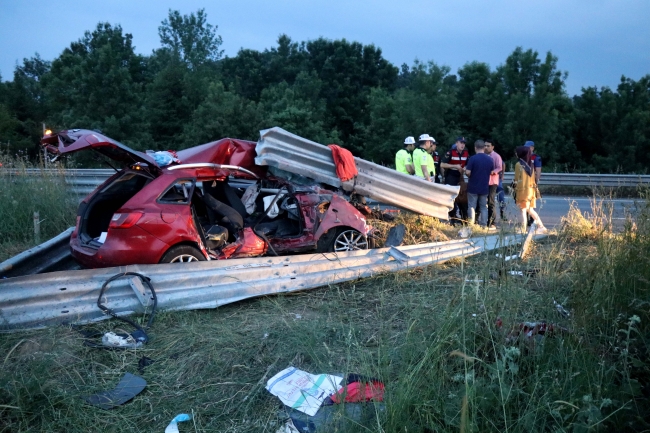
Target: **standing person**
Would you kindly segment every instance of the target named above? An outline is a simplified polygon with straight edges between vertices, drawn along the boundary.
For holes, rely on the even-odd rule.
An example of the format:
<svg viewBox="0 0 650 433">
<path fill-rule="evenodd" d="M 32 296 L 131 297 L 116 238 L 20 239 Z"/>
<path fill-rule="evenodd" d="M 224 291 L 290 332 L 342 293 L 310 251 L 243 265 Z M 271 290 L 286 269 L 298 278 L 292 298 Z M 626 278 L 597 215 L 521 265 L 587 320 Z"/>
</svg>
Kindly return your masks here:
<svg viewBox="0 0 650 433">
<path fill-rule="evenodd" d="M 404 148 L 399 150 L 396 154 L 395 159 L 395 166 L 397 171 L 409 175 L 414 175 L 415 173 L 411 154 L 415 147 L 415 142 L 414 137 L 410 136 L 405 139 L 403 144 Z"/>
<path fill-rule="evenodd" d="M 465 172 L 469 179 L 467 190 L 468 197 L 469 217 L 470 225 L 475 223 L 477 203 L 479 208 L 479 226 L 486 227 L 488 219 L 488 213 L 487 202 L 490 189 L 490 178 L 494 170 L 494 162 L 492 158 L 485 153 L 486 147 L 484 140 L 477 140 L 474 145 L 476 154 L 470 158 L 465 168 Z"/>
<path fill-rule="evenodd" d="M 434 164 L 434 182 L 440 184 L 441 182 L 441 166 L 440 168 L 441 159 L 437 151 L 436 152 L 437 144 L 436 140 L 432 136 L 432 141 L 431 154 Z"/>
<path fill-rule="evenodd" d="M 498 153 L 494 151 L 494 144 L 492 139 L 485 140 L 485 154 L 491 157 L 494 165 L 493 169 L 490 175 L 489 184 L 488 204 L 487 223 L 488 227 L 492 227 L 496 219 L 496 196 L 498 187 L 500 183 L 503 172 L 503 163 L 502 159 Z"/>
<path fill-rule="evenodd" d="M 526 141 L 524 145 L 525 147 L 529 147 L 531 150 L 531 162 L 534 169 L 536 185 L 538 185 L 541 176 L 542 166 L 542 158 L 535 153 L 535 145 L 533 141 Z"/>
<path fill-rule="evenodd" d="M 467 205 L 462 198 L 466 190 L 467 186 L 464 180 L 464 169 L 467 163 L 469 157 L 469 153 L 465 147 L 466 142 L 465 138 L 461 136 L 456 139 L 456 143 L 452 147 L 444 156 L 441 163 L 441 168 L 445 170 L 445 184 L 455 186 L 461 185 L 461 189 L 459 194 L 454 202 L 454 208 L 449 213 L 450 222 L 456 221 L 457 216 L 457 212 L 460 213 L 460 217 L 463 221 L 467 219 Z"/>
<path fill-rule="evenodd" d="M 536 186 L 535 190 L 538 194 L 539 190 L 538 187 L 542 169 L 542 160 L 540 156 L 535 153 L 535 145 L 533 141 L 526 141 L 524 145 L 525 147 L 529 147 L 531 150 L 531 165 L 534 171 L 535 181 Z M 532 225 L 534 221 L 532 217 L 528 217 L 528 226 Z M 539 193 L 536 198 L 540 198 Z"/>
<path fill-rule="evenodd" d="M 500 214 L 500 220 L 503 222 L 508 222 L 505 213 L 506 209 L 505 192 L 503 186 L 503 181 L 505 169 L 505 164 L 500 176 L 499 183 L 497 189 L 496 196 L 499 204 Z"/>
<path fill-rule="evenodd" d="M 435 174 L 435 167 L 433 161 L 433 159 L 429 153 L 434 139 L 427 134 L 422 134 L 419 138 L 419 147 L 413 151 L 413 162 L 415 170 L 415 175 L 432 183 L 432 178 L 431 173 Z"/>
<path fill-rule="evenodd" d="M 522 231 L 526 232 L 527 220 L 529 215 L 537 224 L 537 228 L 536 233 L 546 233 L 547 231 L 538 215 L 534 209 L 536 204 L 535 201 L 536 196 L 535 187 L 535 175 L 531 161 L 531 156 L 532 152 L 530 147 L 524 146 L 516 147 L 516 154 L 519 160 L 515 166 L 514 184 L 515 186 L 515 202 L 517 206 L 521 211 L 520 220 Z"/>
</svg>

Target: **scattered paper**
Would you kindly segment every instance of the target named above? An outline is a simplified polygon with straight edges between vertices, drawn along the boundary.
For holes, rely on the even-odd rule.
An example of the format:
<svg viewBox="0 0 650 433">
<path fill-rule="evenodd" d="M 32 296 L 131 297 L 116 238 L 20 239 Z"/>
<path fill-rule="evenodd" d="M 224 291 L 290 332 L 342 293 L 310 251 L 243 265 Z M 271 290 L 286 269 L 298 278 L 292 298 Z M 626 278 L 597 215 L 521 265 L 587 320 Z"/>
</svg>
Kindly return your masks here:
<svg viewBox="0 0 650 433">
<path fill-rule="evenodd" d="M 273 377 L 267 381 L 266 389 L 272 394 L 278 397 L 285 405 L 311 416 L 315 415 L 325 399 L 337 391 L 340 387 L 343 378 L 331 375 L 323 374 L 314 375 L 298 369 L 294 367 L 288 367 L 278 373 Z"/>
</svg>

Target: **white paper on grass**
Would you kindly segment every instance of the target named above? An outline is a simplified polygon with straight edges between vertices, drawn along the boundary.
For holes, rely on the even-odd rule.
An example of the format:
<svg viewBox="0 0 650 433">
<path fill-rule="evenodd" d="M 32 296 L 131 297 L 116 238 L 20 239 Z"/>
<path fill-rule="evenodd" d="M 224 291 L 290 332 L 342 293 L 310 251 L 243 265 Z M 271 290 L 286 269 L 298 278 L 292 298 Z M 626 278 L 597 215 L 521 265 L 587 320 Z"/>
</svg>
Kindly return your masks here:
<svg viewBox="0 0 650 433">
<path fill-rule="evenodd" d="M 298 369 L 294 367 L 288 367 L 278 373 L 273 377 L 267 381 L 266 389 L 272 394 L 278 397 L 285 405 L 311 416 L 315 415 L 325 398 L 333 394 L 340 388 L 340 384 L 343 378 L 331 375 L 323 374 L 314 375 Z"/>
</svg>

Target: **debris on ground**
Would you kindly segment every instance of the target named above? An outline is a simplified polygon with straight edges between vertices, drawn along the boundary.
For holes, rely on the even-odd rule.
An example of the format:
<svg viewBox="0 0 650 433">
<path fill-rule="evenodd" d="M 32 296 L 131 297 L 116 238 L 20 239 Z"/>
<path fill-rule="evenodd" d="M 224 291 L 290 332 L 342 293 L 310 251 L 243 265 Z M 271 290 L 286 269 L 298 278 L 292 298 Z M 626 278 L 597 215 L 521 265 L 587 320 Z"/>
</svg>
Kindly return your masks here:
<svg viewBox="0 0 650 433">
<path fill-rule="evenodd" d="M 146 387 L 147 383 L 144 378 L 126 372 L 125 374 L 115 388 L 115 389 L 109 391 L 105 391 L 89 396 L 83 398 L 88 404 L 107 410 L 121 405 L 129 401 L 141 392 Z"/>
<path fill-rule="evenodd" d="M 340 389 L 330 397 L 331 401 L 336 404 L 343 402 L 350 403 L 355 403 L 371 401 L 383 402 L 385 387 L 383 383 L 377 380 L 373 380 L 371 381 L 355 381 L 347 384 Z"/>
<path fill-rule="evenodd" d="M 294 367 L 288 367 L 277 374 L 267 381 L 266 389 L 272 394 L 276 396 L 286 405 L 312 416 L 316 413 L 321 406 L 324 400 L 338 390 L 343 377 L 325 374 L 314 375 L 298 369 Z"/>
<path fill-rule="evenodd" d="M 404 224 L 397 224 L 389 230 L 386 240 L 383 247 L 396 247 L 402 245 L 406 231 L 406 228 Z"/>
<path fill-rule="evenodd" d="M 570 312 L 564 308 L 561 304 L 555 301 L 555 299 L 553 299 L 553 303 L 559 313 L 565 317 L 570 317 Z"/>
<path fill-rule="evenodd" d="M 505 339 L 506 343 L 515 342 L 521 335 L 527 340 L 537 336 L 542 336 L 551 337 L 560 334 L 570 333 L 568 329 L 556 324 L 543 321 L 537 322 L 523 322 L 518 325 L 513 326 Z M 499 317 L 496 322 L 496 327 L 500 330 L 503 326 L 503 322 Z"/>
<path fill-rule="evenodd" d="M 496 254 L 495 257 L 499 258 L 503 257 L 504 259 L 504 261 L 508 261 L 513 260 L 519 258 L 519 254 L 518 253 L 513 255 L 507 256 L 499 254 Z"/>
<path fill-rule="evenodd" d="M 459 237 L 462 238 L 468 238 L 471 236 L 472 232 L 471 228 L 469 227 L 462 227 L 458 232 Z"/>
<path fill-rule="evenodd" d="M 192 419 L 191 415 L 187 414 L 179 414 L 174 417 L 166 428 L 164 433 L 179 433 L 178 424 L 180 422 L 188 421 Z"/>
<path fill-rule="evenodd" d="M 522 276 L 531 277 L 535 276 L 541 272 L 541 269 L 537 268 L 532 268 L 523 270 L 516 271 L 518 270 L 512 270 L 508 272 L 509 275 L 518 276 Z"/>
<path fill-rule="evenodd" d="M 143 374 L 145 368 L 155 362 L 156 361 L 152 359 L 145 356 L 143 356 L 139 359 L 138 364 L 138 370 L 140 374 Z"/>
<path fill-rule="evenodd" d="M 298 432 L 307 433 L 337 431 L 344 427 L 342 423 L 350 421 L 359 426 L 369 426 L 376 420 L 377 412 L 384 411 L 385 407 L 383 401 L 385 389 L 385 385 L 378 379 L 357 374 L 348 374 L 336 392 L 327 397 L 314 415 L 308 415 L 293 409 L 287 409 L 288 421 L 275 433 L 293 433 Z M 373 404 L 357 404 L 371 402 Z M 340 405 L 343 401 L 346 405 Z M 335 374 L 336 378 L 340 374 Z"/>
</svg>

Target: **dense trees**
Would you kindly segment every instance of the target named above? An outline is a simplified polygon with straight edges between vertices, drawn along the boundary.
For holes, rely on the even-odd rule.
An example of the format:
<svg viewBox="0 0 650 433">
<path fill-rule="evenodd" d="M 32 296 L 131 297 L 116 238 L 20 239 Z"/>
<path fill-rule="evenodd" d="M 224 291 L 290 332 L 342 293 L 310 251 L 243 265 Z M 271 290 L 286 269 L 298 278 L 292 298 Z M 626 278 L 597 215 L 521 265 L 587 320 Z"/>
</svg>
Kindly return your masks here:
<svg viewBox="0 0 650 433">
<path fill-rule="evenodd" d="M 223 58 L 222 40 L 202 9 L 187 16 L 171 9 L 159 28 L 160 47 L 147 56 L 136 54 L 131 35 L 108 23 L 100 23 L 50 62 L 36 55 L 15 68 L 12 81 L 0 82 L 0 150 L 26 149 L 35 156 L 43 123 L 55 128 L 94 128 L 139 149 L 180 149 L 227 136 L 256 140 L 259 130 L 276 125 L 321 143 L 338 143 L 367 158 L 389 165 L 404 136 L 430 133 L 441 143 L 438 150 L 445 150 L 457 135 L 465 135 L 470 141 L 487 136 L 496 140 L 498 151 L 507 159 L 526 139 L 534 140 L 546 163 L 561 169 L 606 172 L 645 172 L 650 162 L 650 74 L 637 81 L 623 77 L 617 89 L 589 87 L 572 99 L 565 92 L 566 73 L 557 69 L 557 58 L 549 52 L 541 57 L 536 51 L 517 48 L 495 70 L 485 63 L 469 62 L 454 74 L 448 67 L 421 61 L 398 68 L 383 58 L 380 48 L 351 41 L 319 39 L 297 43 L 285 34 L 278 37 L 277 46 L 261 51 L 242 49 L 236 56 Z"/>
</svg>

